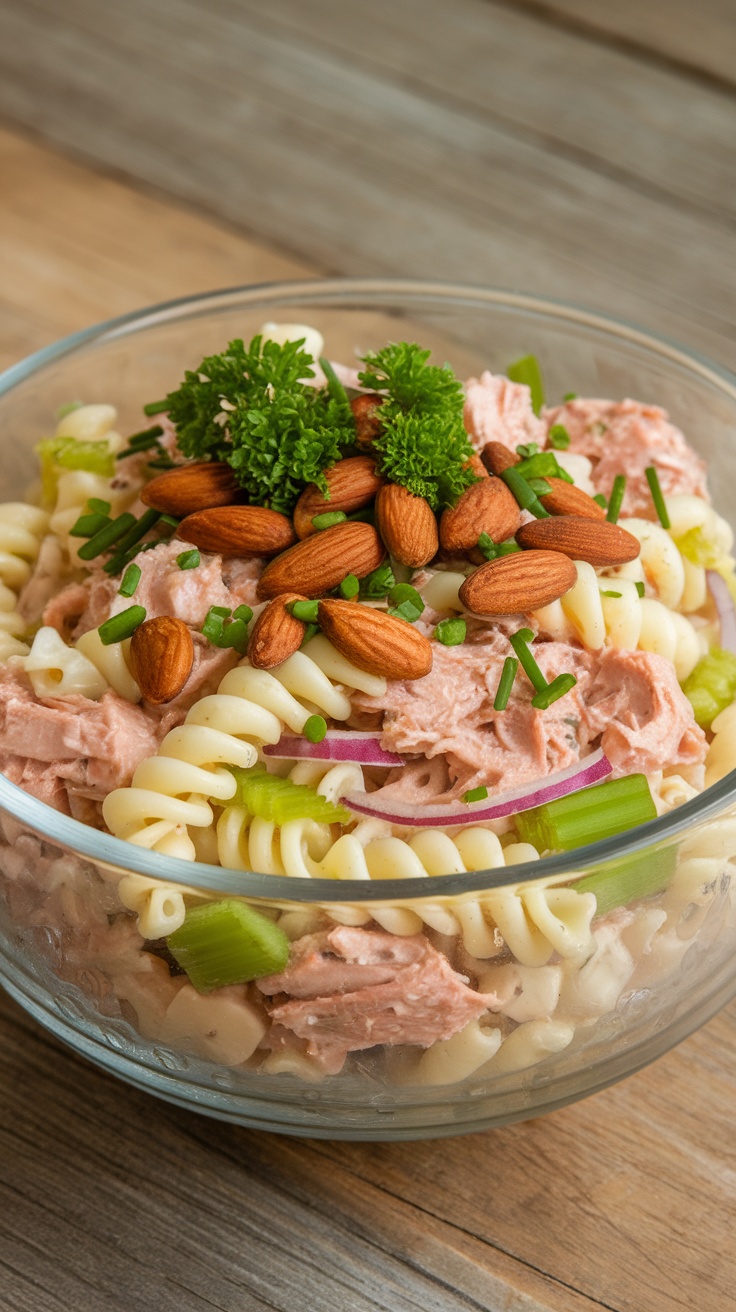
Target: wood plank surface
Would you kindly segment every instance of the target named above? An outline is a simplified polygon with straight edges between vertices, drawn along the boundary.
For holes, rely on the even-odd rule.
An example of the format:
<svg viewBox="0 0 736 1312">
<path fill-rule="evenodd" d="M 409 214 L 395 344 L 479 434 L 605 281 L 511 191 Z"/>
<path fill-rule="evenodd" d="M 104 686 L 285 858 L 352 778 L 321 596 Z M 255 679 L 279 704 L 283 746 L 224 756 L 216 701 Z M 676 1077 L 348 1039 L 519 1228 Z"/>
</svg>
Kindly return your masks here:
<svg viewBox="0 0 736 1312">
<path fill-rule="evenodd" d="M 562 37 L 554 25 L 482 0 L 456 0 L 450 20 L 445 7 L 411 0 L 397 7 L 380 0 L 371 8 L 329 0 L 300 5 L 291 0 L 212 0 L 205 13 L 197 0 L 129 0 L 124 7 L 106 0 L 0 0 L 0 111 L 69 150 L 186 199 L 332 271 L 443 276 L 546 292 L 630 317 L 728 360 L 736 337 L 736 233 L 733 220 L 736 183 L 732 151 L 736 114 L 732 98 L 582 35 Z"/>
</svg>

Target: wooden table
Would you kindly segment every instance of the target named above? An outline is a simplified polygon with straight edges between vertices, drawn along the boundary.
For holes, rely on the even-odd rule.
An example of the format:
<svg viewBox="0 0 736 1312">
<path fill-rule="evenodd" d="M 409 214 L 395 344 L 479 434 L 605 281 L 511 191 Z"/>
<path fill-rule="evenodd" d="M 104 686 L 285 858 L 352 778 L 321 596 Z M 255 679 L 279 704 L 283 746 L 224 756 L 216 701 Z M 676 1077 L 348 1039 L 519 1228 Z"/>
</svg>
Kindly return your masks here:
<svg viewBox="0 0 736 1312">
<path fill-rule="evenodd" d="M 634 0 L 550 0 L 546 4 L 375 0 L 370 6 L 335 0 L 209 0 L 206 8 L 185 0 L 0 0 L 0 313 L 0 356 L 5 364 L 70 330 L 140 305 L 210 287 L 316 272 L 429 274 L 556 294 L 642 321 L 731 363 L 736 323 L 735 22 L 729 0 L 679 0 L 645 6 Z M 100 1074 L 60 1047 L 5 998 L 0 1004 L 0 1308 L 13 1312 L 262 1312 L 470 1312 L 659 1311 L 695 1307 L 720 1312 L 736 1307 L 734 1092 L 736 1085 L 736 1007 L 645 1072 L 577 1106 L 537 1120 L 467 1139 L 402 1145 L 357 1145 L 302 1142 L 243 1131 L 167 1107 Z"/>
</svg>

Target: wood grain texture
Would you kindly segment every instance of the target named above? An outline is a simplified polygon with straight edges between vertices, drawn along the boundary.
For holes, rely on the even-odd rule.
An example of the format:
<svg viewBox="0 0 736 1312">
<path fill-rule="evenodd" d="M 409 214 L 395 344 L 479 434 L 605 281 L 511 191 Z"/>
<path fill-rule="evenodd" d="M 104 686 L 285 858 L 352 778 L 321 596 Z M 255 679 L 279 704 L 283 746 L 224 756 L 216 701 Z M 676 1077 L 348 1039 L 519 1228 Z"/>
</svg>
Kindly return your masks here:
<svg viewBox="0 0 736 1312">
<path fill-rule="evenodd" d="M 452 12 L 414 0 L 397 7 L 380 0 L 376 11 L 326 0 L 300 7 L 294 0 L 212 0 L 205 14 L 197 0 L 130 0 L 124 8 L 102 0 L 1 0 L 0 110 L 65 147 L 195 203 L 333 271 L 416 274 L 509 285 L 571 298 L 646 323 L 728 360 L 736 330 L 736 236 L 733 223 L 734 171 L 729 146 L 736 118 L 731 100 L 600 45 L 571 47 L 565 63 L 559 32 L 484 0 L 457 0 Z"/>
</svg>

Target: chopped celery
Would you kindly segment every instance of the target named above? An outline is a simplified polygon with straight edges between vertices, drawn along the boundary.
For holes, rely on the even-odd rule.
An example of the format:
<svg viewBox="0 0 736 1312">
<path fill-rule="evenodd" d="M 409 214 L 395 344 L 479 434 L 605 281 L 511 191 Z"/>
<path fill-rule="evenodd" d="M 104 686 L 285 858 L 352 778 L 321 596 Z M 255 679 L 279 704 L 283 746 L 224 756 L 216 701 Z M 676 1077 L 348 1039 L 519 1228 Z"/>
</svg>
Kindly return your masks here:
<svg viewBox="0 0 736 1312">
<path fill-rule="evenodd" d="M 736 699 L 736 654 L 715 647 L 698 662 L 691 674 L 683 681 L 682 688 L 692 706 L 697 723 L 704 729 L 709 729 L 714 718 Z"/>
<path fill-rule="evenodd" d="M 36 453 L 40 456 L 43 498 L 49 503 L 55 500 L 59 469 L 81 470 L 109 477 L 115 472 L 115 462 L 107 441 L 82 441 L 69 437 L 62 437 L 42 440 L 36 447 Z"/>
<path fill-rule="evenodd" d="M 679 551 L 693 564 L 707 568 L 715 568 L 723 558 L 724 552 L 713 539 L 706 535 L 701 527 L 694 527 L 675 540 Z"/>
<path fill-rule="evenodd" d="M 655 818 L 657 813 L 645 774 L 636 774 L 590 787 L 535 808 L 519 813 L 515 818 L 515 824 L 522 840 L 532 844 L 539 851 L 567 851 L 604 838 L 610 837 Z"/>
<path fill-rule="evenodd" d="M 201 905 L 189 910 L 181 927 L 169 935 L 166 941 L 168 949 L 178 964 L 186 973 L 195 989 L 202 994 L 229 985 L 244 983 L 282 970 L 287 964 L 290 946 L 287 936 L 271 920 L 236 899 L 226 899 L 218 902 Z"/>
<path fill-rule="evenodd" d="M 329 801 L 312 787 L 294 784 L 291 780 L 267 773 L 264 767 L 258 765 L 249 770 L 233 766 L 229 767 L 238 782 L 234 802 L 242 806 L 252 815 L 280 825 L 296 819 L 309 819 L 326 824 L 349 824 L 352 814 L 344 808 Z"/>
<path fill-rule="evenodd" d="M 640 853 L 602 869 L 577 881 L 573 886 L 575 891 L 580 893 L 591 892 L 597 897 L 597 915 L 604 915 L 615 908 L 660 891 L 668 884 L 674 872 L 676 859 L 675 848 L 668 848 Z"/>
</svg>

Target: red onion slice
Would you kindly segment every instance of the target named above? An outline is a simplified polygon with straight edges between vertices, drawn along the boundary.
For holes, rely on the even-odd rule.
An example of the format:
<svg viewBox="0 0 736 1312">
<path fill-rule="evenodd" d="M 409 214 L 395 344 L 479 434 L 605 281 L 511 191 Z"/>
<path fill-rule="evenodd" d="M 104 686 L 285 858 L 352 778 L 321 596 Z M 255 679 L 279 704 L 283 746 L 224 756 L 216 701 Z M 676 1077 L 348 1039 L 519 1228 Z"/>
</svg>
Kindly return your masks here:
<svg viewBox="0 0 736 1312">
<path fill-rule="evenodd" d="M 717 610 L 720 624 L 720 647 L 736 654 L 736 609 L 728 585 L 725 580 L 717 571 L 708 569 L 706 573 L 707 585 Z"/>
<path fill-rule="evenodd" d="M 329 730 L 322 741 L 314 743 L 302 736 L 283 735 L 277 744 L 265 745 L 263 749 L 264 755 L 280 759 L 302 759 L 357 763 L 361 765 L 373 765 L 387 767 L 403 766 L 406 762 L 400 755 L 383 749 L 380 745 L 381 733 L 343 730 Z"/>
<path fill-rule="evenodd" d="M 613 768 L 601 748 L 572 766 L 547 777 L 502 793 L 478 803 L 454 803 L 432 806 L 422 805 L 412 806 L 390 798 L 381 799 L 381 789 L 371 793 L 351 793 L 340 799 L 350 810 L 361 814 L 382 819 L 394 825 L 414 828 L 465 825 L 499 818 L 538 806 L 587 787 L 600 781 L 611 773 Z"/>
</svg>

